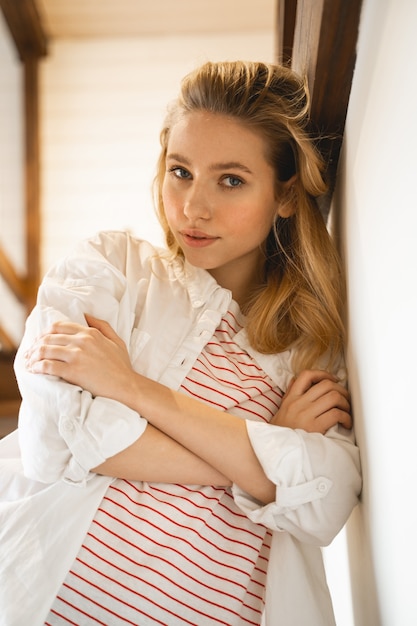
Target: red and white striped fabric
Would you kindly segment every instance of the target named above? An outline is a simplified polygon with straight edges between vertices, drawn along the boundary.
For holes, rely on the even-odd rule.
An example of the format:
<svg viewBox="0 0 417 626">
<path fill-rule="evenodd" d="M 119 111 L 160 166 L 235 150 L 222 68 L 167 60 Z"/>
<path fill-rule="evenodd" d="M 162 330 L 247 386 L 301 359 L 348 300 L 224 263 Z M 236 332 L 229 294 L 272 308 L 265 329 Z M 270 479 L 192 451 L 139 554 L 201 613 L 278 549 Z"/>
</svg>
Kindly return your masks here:
<svg viewBox="0 0 417 626">
<path fill-rule="evenodd" d="M 235 505 L 230 490 L 217 487 L 138 483 L 118 479 L 109 488 L 96 514 L 80 551 L 57 596 L 46 621 L 48 626 L 103 624 L 107 626 L 135 625 L 140 626 L 159 624 L 170 626 L 189 625 L 260 625 L 271 534 L 262 526 L 253 524 Z M 215 334 L 197 360 L 182 386 L 182 391 L 222 409 L 249 419 L 270 420 L 280 406 L 280 394 L 259 366 L 232 339 L 242 328 L 242 318 L 237 306 L 233 302 Z"/>
</svg>

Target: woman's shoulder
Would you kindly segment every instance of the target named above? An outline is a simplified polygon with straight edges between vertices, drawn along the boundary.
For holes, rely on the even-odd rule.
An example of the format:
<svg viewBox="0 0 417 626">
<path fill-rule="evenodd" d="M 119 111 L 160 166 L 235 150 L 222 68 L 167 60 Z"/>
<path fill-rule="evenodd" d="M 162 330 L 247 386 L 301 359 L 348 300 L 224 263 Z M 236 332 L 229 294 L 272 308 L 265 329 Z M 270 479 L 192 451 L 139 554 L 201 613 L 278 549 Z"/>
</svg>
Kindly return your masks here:
<svg viewBox="0 0 417 626">
<path fill-rule="evenodd" d="M 87 280 L 92 281 L 94 276 L 98 279 L 109 275 L 137 279 L 153 272 L 155 268 L 160 268 L 160 273 L 169 273 L 168 267 L 172 261 L 164 249 L 137 237 L 128 231 L 107 230 L 98 232 L 92 236 L 81 240 L 74 246 L 70 252 L 49 269 L 44 278 L 44 282 L 51 280 Z"/>
<path fill-rule="evenodd" d="M 168 253 L 165 249 L 137 236 L 126 230 L 105 230 L 97 232 L 94 236 L 80 241 L 75 248 L 71 256 L 77 258 L 87 257 L 98 262 L 104 262 L 120 269 L 129 267 L 132 263 L 144 267 L 148 265 L 152 266 L 160 261 L 167 265 L 171 260 Z"/>
<path fill-rule="evenodd" d="M 106 256 L 110 256 L 115 253 L 124 256 L 131 254 L 140 254 L 144 256 L 156 256 L 165 255 L 166 251 L 161 247 L 155 245 L 149 241 L 141 238 L 133 234 L 127 230 L 104 230 L 96 233 L 94 236 L 84 240 L 81 244 L 101 251 Z"/>
</svg>

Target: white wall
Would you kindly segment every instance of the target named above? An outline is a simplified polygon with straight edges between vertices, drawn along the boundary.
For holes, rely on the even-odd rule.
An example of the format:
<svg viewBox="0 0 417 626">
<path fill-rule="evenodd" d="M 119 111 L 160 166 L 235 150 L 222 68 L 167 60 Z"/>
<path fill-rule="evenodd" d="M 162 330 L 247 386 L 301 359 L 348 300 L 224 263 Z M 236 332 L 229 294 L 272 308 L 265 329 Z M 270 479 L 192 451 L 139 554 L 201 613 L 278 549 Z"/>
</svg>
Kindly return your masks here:
<svg viewBox="0 0 417 626">
<path fill-rule="evenodd" d="M 43 209 L 43 271 L 72 247 L 76 241 L 101 229 L 127 228 L 138 235 L 157 243 L 162 242 L 159 226 L 154 216 L 150 190 L 159 151 L 159 132 L 168 102 L 176 96 L 181 77 L 205 60 L 245 58 L 272 61 L 274 52 L 273 24 L 270 31 L 237 34 L 225 33 L 219 35 L 92 40 L 59 40 L 52 44 L 49 56 L 42 65 L 41 80 L 41 123 Z"/>
<path fill-rule="evenodd" d="M 350 317 L 349 366 L 357 434 L 362 453 L 364 485 L 361 507 L 356 510 L 349 529 L 353 575 L 356 626 L 415 626 L 417 622 L 416 564 L 417 550 L 417 508 L 415 503 L 417 471 L 417 410 L 416 406 L 417 300 L 416 280 L 417 260 L 417 205 L 416 196 L 417 162 L 416 152 L 417 140 L 417 3 L 413 0 L 364 0 L 356 67 L 349 106 L 336 201 L 342 209 L 342 230 L 348 274 Z"/>
</svg>

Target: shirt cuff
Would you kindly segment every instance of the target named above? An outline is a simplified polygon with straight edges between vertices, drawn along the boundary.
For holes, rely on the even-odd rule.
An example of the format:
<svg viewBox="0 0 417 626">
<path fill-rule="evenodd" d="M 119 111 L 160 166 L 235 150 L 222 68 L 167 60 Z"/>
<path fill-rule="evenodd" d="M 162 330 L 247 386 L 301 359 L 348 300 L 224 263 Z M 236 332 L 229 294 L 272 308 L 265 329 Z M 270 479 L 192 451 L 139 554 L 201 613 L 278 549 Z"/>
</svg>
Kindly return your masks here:
<svg viewBox="0 0 417 626">
<path fill-rule="evenodd" d="M 63 478 L 67 482 L 84 484 L 89 475 L 90 470 L 129 446 L 142 435 L 147 425 L 147 420 L 143 418 L 136 412 L 116 401 L 108 398 L 96 397 L 91 403 L 91 395 L 87 392 L 81 391 L 81 405 L 85 404 L 89 407 L 85 412 L 81 406 L 81 415 L 85 415 L 84 421 L 77 416 L 63 414 L 59 417 L 59 432 L 72 454 Z"/>
<path fill-rule="evenodd" d="M 301 506 L 322 499 L 327 495 L 333 484 L 332 480 L 324 476 L 314 476 L 311 468 L 303 439 L 296 430 L 252 421 L 246 421 L 248 433 L 254 451 L 266 475 L 276 486 L 276 494 L 275 501 L 265 505 L 250 496 L 236 485 L 232 486 L 233 495 L 236 503 L 254 523 L 261 523 L 272 529 L 281 530 L 276 524 L 280 517 Z"/>
</svg>

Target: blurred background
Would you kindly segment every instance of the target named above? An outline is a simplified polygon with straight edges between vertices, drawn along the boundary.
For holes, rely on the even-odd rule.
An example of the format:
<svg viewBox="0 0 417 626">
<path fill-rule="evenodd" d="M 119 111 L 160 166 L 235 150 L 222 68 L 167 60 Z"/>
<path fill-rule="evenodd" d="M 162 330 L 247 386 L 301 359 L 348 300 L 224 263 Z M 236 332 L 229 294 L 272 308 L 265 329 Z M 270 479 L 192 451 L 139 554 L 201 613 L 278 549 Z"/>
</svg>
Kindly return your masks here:
<svg viewBox="0 0 417 626">
<path fill-rule="evenodd" d="M 159 148 L 158 135 L 168 102 L 175 97 L 181 77 L 204 60 L 249 59 L 286 62 L 307 76 L 312 94 L 312 118 L 318 129 L 335 138 L 327 152 L 331 186 L 329 224 L 341 250 L 347 273 L 349 342 L 346 350 L 357 440 L 361 450 L 364 480 L 363 495 L 346 528 L 325 552 L 329 584 L 335 604 L 337 626 L 416 626 L 417 602 L 414 571 L 417 554 L 415 490 L 417 424 L 415 402 L 415 356 L 417 352 L 415 270 L 417 266 L 415 169 L 417 76 L 416 0 L 174 0 L 0 0 L 0 438 L 16 426 L 20 399 L 12 367 L 15 350 L 21 338 L 26 317 L 35 301 L 37 288 L 44 273 L 79 240 L 103 229 L 127 229 L 158 244 L 161 240 L 152 202 L 151 187 Z"/>
</svg>

